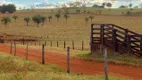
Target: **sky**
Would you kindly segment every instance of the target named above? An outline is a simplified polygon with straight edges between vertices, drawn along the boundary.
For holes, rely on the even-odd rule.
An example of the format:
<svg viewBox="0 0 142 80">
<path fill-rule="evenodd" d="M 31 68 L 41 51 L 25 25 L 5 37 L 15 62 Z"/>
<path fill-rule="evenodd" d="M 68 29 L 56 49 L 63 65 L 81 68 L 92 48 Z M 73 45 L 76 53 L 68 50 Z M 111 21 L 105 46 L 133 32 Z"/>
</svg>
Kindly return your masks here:
<svg viewBox="0 0 142 80">
<path fill-rule="evenodd" d="M 5 4 L 9 4 L 10 3 L 15 4 L 17 8 L 21 8 L 19 7 L 24 8 L 22 7 L 28 8 L 32 7 L 41 8 L 48 8 L 61 7 L 61 5 L 66 4 L 68 7 L 67 3 L 72 2 L 79 1 L 84 2 L 85 1 L 85 3 L 89 6 L 91 6 L 96 3 L 99 4 L 103 3 L 104 2 L 111 2 L 113 4 L 112 8 L 116 8 L 120 6 L 121 5 L 127 5 L 131 3 L 133 3 L 133 6 L 138 6 L 136 5 L 142 4 L 142 0 L 4 0 L 0 0 L 0 5 Z"/>
</svg>

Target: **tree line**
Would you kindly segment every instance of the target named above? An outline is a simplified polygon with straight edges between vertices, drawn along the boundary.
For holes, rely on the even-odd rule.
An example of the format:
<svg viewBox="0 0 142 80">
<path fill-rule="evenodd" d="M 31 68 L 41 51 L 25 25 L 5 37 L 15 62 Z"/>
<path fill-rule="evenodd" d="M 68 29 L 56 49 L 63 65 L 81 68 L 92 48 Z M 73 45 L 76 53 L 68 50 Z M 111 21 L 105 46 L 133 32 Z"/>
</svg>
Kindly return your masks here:
<svg viewBox="0 0 142 80">
<path fill-rule="evenodd" d="M 35 15 L 32 17 L 24 17 L 24 19 L 23 19 L 26 23 L 27 26 L 29 26 L 29 23 L 31 20 L 38 25 L 37 26 L 38 28 L 41 23 L 43 27 L 45 22 L 48 18 L 49 23 L 50 22 L 51 22 L 52 17 L 53 18 L 51 15 L 47 17 L 42 15 Z M 6 25 L 5 26 L 7 26 L 7 24 L 11 22 L 11 21 L 10 17 L 2 17 L 1 22 L 4 22 L 2 23 Z M 90 18 L 91 21 L 91 23 L 94 18 L 94 16 L 90 15 L 89 17 L 85 17 L 85 20 L 87 24 Z M 59 22 L 59 20 L 61 16 L 61 15 L 62 14 L 58 13 L 56 14 L 55 15 L 55 16 L 58 22 Z M 63 17 L 65 18 L 67 24 L 67 21 L 70 16 L 70 15 L 66 13 L 66 15 L 65 13 Z M 15 20 L 15 23 L 18 18 L 19 17 L 15 15 L 11 17 Z"/>
</svg>

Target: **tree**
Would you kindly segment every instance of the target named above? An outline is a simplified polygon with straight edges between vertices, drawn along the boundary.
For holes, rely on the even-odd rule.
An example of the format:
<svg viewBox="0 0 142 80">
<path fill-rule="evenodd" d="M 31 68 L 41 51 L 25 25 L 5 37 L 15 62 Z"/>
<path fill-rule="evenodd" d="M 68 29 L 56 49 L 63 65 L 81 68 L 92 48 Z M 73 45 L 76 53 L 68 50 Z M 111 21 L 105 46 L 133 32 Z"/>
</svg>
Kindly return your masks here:
<svg viewBox="0 0 142 80">
<path fill-rule="evenodd" d="M 43 25 L 44 27 L 45 20 L 46 22 L 46 17 L 45 16 L 41 16 L 42 27 Z"/>
<path fill-rule="evenodd" d="M 66 24 L 69 17 L 69 15 L 68 14 L 64 14 L 64 18 L 66 19 Z"/>
<path fill-rule="evenodd" d="M 30 23 L 31 19 L 30 17 L 25 17 L 24 20 L 27 24 L 28 27 L 29 25 L 29 21 Z"/>
<path fill-rule="evenodd" d="M 16 23 L 16 21 L 18 17 L 18 16 L 15 15 L 12 17 L 15 21 Z"/>
<path fill-rule="evenodd" d="M 89 16 L 90 20 L 91 18 L 91 23 L 94 18 L 94 16 Z"/>
<path fill-rule="evenodd" d="M 87 17 L 85 18 L 86 24 L 87 24 L 89 20 L 89 18 Z"/>
<path fill-rule="evenodd" d="M 133 4 L 131 3 L 130 2 L 129 7 L 132 8 Z"/>
<path fill-rule="evenodd" d="M 39 26 L 39 25 L 42 21 L 41 15 L 36 15 L 32 17 L 32 20 L 36 23 L 37 23 L 38 28 Z"/>
<path fill-rule="evenodd" d="M 131 3 L 129 4 L 130 10 L 134 10 L 132 8 L 133 4 Z"/>
<path fill-rule="evenodd" d="M 128 8 L 126 6 L 122 5 L 118 8 Z"/>
<path fill-rule="evenodd" d="M 60 15 L 61 17 L 60 13 L 58 13 L 54 16 L 58 19 L 56 20 L 59 21 Z"/>
<path fill-rule="evenodd" d="M 107 3 L 106 5 L 109 9 L 109 13 L 110 11 L 110 7 L 111 9 L 112 5 L 111 3 Z"/>
<path fill-rule="evenodd" d="M 1 11 L 2 13 L 6 13 L 7 12 L 12 13 L 16 11 L 16 8 L 14 4 L 10 4 L 6 5 L 5 4 L 1 6 Z"/>
<path fill-rule="evenodd" d="M 7 25 L 7 24 L 11 22 L 10 18 L 8 17 L 4 17 L 1 19 L 1 23 L 2 21 L 5 25 L 6 27 Z"/>
<path fill-rule="evenodd" d="M 53 16 L 48 16 L 49 23 L 51 21 L 52 17 Z"/>
<path fill-rule="evenodd" d="M 105 8 L 106 4 L 105 2 L 101 4 L 103 5 L 101 6 L 104 6 Z"/>
</svg>

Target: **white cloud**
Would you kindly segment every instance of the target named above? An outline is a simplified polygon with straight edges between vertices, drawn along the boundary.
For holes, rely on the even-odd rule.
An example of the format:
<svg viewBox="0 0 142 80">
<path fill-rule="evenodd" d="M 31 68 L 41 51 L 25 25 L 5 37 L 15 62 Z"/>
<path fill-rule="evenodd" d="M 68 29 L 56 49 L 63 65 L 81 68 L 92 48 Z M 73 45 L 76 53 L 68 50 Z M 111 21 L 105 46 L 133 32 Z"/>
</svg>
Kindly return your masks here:
<svg viewBox="0 0 142 80">
<path fill-rule="evenodd" d="M 125 2 L 138 1 L 142 1 L 142 0 L 63 0 L 59 2 L 55 3 L 54 2 L 50 3 L 49 4 L 49 0 L 42 0 L 42 2 L 40 3 L 34 3 L 31 5 L 19 4 L 11 2 L 9 2 L 6 0 L 0 0 L 0 5 L 5 4 L 10 4 L 11 3 L 16 5 L 17 9 L 21 8 L 19 7 L 25 8 L 23 7 L 30 8 L 32 6 L 36 7 L 37 8 L 49 8 L 62 7 L 64 5 L 68 7 L 69 7 L 68 3 L 71 2 L 77 2 L 77 1 L 87 5 L 87 6 L 91 6 L 95 4 L 99 4 L 100 5 L 104 2 L 109 2 L 113 4 L 112 8 L 113 6 L 113 8 L 116 7 L 117 7 L 117 3 L 120 2 Z"/>
</svg>

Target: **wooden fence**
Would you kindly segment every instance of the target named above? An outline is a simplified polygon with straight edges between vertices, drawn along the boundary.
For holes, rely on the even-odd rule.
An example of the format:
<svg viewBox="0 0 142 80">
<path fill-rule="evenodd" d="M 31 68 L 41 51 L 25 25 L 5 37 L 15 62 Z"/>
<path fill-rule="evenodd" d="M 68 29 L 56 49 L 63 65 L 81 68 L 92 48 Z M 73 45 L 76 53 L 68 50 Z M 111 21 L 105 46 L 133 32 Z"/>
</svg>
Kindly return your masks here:
<svg viewBox="0 0 142 80">
<path fill-rule="evenodd" d="M 54 40 L 36 40 L 38 41 L 34 40 L 36 41 L 30 40 L 25 41 L 27 40 L 22 41 L 24 40 L 18 41 L 20 40 L 13 40 L 15 41 L 10 41 L 4 42 L 7 44 L 16 42 L 14 43 L 21 45 L 26 45 L 28 42 L 28 45 L 33 46 L 40 46 L 44 44 L 46 48 L 47 47 L 60 48 L 66 49 L 68 45 L 69 46 L 70 46 L 71 49 L 76 50 L 89 50 L 89 45 L 88 41 L 82 41 L 84 40 L 76 41 L 77 40 L 73 41 L 75 40 L 68 41 L 70 40 L 65 41 L 59 40 L 60 41 Z"/>
<path fill-rule="evenodd" d="M 130 53 L 128 54 L 132 53 L 137 55 L 138 56 L 142 56 L 142 35 L 141 35 L 137 33 L 121 27 L 113 24 L 93 24 L 91 25 L 91 29 L 90 44 L 91 44 L 90 47 L 91 51 L 93 51 L 99 47 L 101 45 L 103 45 L 108 47 L 112 49 L 113 49 L 114 52 L 123 53 L 121 54 Z"/>
</svg>

